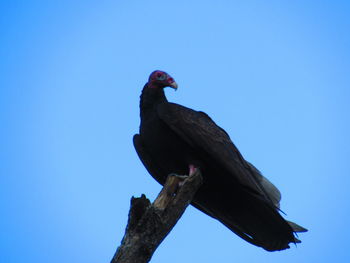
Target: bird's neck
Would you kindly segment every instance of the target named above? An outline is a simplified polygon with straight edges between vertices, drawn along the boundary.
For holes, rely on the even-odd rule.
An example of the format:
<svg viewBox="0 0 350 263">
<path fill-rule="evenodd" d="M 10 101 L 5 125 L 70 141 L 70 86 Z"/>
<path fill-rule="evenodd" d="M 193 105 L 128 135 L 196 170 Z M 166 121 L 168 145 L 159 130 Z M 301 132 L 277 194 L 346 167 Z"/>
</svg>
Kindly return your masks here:
<svg viewBox="0 0 350 263">
<path fill-rule="evenodd" d="M 140 112 L 141 120 L 147 115 L 153 113 L 156 109 L 157 105 L 164 102 L 167 102 L 163 88 L 152 88 L 148 87 L 148 83 L 146 83 L 142 91 L 140 98 Z"/>
</svg>

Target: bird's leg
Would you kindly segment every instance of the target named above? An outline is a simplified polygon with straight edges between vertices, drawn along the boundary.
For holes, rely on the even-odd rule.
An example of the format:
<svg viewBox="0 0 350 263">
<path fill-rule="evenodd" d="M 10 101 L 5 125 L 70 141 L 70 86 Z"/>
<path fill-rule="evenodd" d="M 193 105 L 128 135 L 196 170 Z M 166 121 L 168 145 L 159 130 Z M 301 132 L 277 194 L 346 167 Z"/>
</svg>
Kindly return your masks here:
<svg viewBox="0 0 350 263">
<path fill-rule="evenodd" d="M 172 177 L 176 178 L 176 179 L 178 183 L 178 187 L 181 187 L 183 184 L 185 180 L 186 179 L 190 176 L 196 173 L 197 171 L 198 173 L 199 168 L 192 164 L 189 164 L 189 174 L 187 175 L 177 175 L 179 174 L 172 173 L 167 176 Z"/>
<path fill-rule="evenodd" d="M 163 211 L 168 207 L 171 202 L 174 204 L 180 201 L 182 197 L 177 198 L 179 193 L 187 193 L 192 190 L 189 188 L 192 183 L 197 182 L 199 185 L 202 184 L 202 177 L 199 168 L 195 167 L 194 165 L 190 165 L 190 175 L 178 175 L 173 173 L 168 175 L 168 176 L 161 191 L 158 196 L 153 203 L 153 206 L 159 210 Z"/>
<path fill-rule="evenodd" d="M 199 169 L 200 168 L 198 168 L 194 165 L 193 164 L 189 164 L 189 173 L 190 174 L 181 176 L 179 177 L 183 180 L 179 181 L 179 187 L 180 187 L 184 184 L 184 180 L 190 176 L 191 176 L 196 173 Z"/>
<path fill-rule="evenodd" d="M 192 164 L 189 164 L 189 176 L 194 175 L 192 174 L 196 173 L 199 168 Z"/>
</svg>

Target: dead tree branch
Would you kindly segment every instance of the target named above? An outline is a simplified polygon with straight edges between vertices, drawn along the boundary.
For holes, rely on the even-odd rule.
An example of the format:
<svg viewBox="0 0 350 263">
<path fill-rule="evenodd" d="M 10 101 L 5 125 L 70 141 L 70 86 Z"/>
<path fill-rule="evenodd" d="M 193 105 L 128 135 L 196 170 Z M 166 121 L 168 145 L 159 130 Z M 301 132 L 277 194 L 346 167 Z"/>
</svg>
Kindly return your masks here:
<svg viewBox="0 0 350 263">
<path fill-rule="evenodd" d="M 197 172 L 189 176 L 169 175 L 165 184 L 155 201 L 151 204 L 144 194 L 139 198 L 132 197 L 127 226 L 125 234 L 120 245 L 110 263 L 140 263 L 149 262 L 156 249 L 175 225 L 186 209 L 202 182 L 202 178 L 199 170 L 197 168 Z"/>
</svg>

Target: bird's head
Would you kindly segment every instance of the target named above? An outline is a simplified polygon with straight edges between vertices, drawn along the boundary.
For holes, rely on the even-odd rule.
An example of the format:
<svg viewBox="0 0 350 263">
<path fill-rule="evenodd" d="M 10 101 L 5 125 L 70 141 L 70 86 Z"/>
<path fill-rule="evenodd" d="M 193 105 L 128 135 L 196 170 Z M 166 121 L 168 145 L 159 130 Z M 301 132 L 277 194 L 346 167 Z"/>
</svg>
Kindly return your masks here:
<svg viewBox="0 0 350 263">
<path fill-rule="evenodd" d="M 176 90 L 178 87 L 177 83 L 174 80 L 170 75 L 163 71 L 157 70 L 150 74 L 148 82 L 148 87 L 151 88 L 156 88 L 154 89 L 161 88 L 170 87 Z"/>
</svg>

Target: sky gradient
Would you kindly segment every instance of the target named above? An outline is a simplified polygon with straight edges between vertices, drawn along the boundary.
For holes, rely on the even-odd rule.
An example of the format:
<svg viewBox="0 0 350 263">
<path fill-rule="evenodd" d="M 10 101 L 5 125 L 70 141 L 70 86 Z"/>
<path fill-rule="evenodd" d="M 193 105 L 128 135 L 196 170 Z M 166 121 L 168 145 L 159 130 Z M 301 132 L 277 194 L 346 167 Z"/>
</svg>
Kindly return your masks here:
<svg viewBox="0 0 350 263">
<path fill-rule="evenodd" d="M 142 165 L 132 145 L 132 136 L 139 131 L 139 95 L 150 73 L 157 68 L 168 72 L 179 84 L 179 91 L 166 90 L 168 100 L 205 112 L 227 131 L 245 158 L 262 171 L 282 192 L 282 209 L 289 219 L 309 229 L 308 233 L 298 235 L 302 243 L 282 252 L 269 253 L 242 240 L 218 222 L 190 207 L 154 255 L 152 262 L 299 262 L 346 262 L 349 254 L 348 242 L 350 215 L 349 143 L 350 55 L 350 3 L 346 1 L 160 1 L 0 1 L 0 116 L 1 120 L 0 171 L 0 261 L 9 263 L 26 262 L 82 262 L 86 263 L 109 262 L 124 234 L 131 197 L 143 194 L 153 200 L 161 189 Z"/>
</svg>

